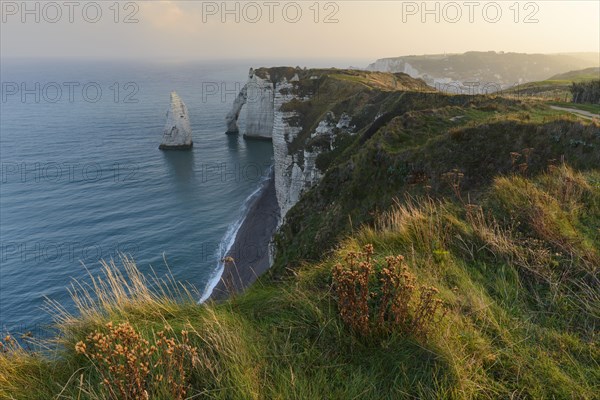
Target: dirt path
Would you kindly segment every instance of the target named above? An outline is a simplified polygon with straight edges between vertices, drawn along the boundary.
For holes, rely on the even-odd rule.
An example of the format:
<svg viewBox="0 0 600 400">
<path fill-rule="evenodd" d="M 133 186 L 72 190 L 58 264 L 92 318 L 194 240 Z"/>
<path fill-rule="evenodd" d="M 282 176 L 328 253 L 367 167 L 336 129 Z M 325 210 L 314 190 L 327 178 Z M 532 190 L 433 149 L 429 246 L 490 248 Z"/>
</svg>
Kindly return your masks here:
<svg viewBox="0 0 600 400">
<path fill-rule="evenodd" d="M 555 110 L 564 111 L 572 113 L 587 119 L 599 119 L 600 115 L 599 114 L 595 114 L 587 111 L 570 108 L 555 106 L 551 106 L 549 107 Z"/>
</svg>

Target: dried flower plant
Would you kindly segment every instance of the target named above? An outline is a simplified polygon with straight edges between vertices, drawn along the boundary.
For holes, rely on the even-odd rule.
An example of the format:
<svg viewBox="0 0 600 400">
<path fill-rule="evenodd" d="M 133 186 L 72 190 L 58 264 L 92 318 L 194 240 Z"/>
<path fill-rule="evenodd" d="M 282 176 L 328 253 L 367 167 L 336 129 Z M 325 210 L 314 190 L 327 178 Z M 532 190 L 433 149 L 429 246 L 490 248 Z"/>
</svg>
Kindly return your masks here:
<svg viewBox="0 0 600 400">
<path fill-rule="evenodd" d="M 100 377 L 107 398 L 114 400 L 130 400 L 149 399 L 156 393 L 167 394 L 170 398 L 178 400 L 186 398 L 188 387 L 188 375 L 185 370 L 195 364 L 198 357 L 197 349 L 189 344 L 188 331 L 182 330 L 180 342 L 161 331 L 156 334 L 152 342 L 146 339 L 127 322 L 116 325 L 109 321 L 103 330 L 96 330 L 88 335 L 85 340 L 77 342 L 75 346 L 75 351 L 89 359 L 93 364 Z M 172 331 L 170 327 L 166 325 L 165 330 Z"/>
<path fill-rule="evenodd" d="M 435 287 L 417 286 L 415 277 L 409 270 L 403 256 L 386 257 L 385 265 L 377 266 L 373 259 L 374 250 L 371 244 L 365 246 L 363 252 L 350 252 L 345 259 L 345 265 L 338 263 L 333 270 L 333 285 L 339 311 L 341 318 L 350 328 L 361 336 L 388 335 L 394 332 L 413 336 L 419 339 L 426 339 L 432 327 L 444 317 L 447 309 L 438 297 L 439 292 Z"/>
</svg>

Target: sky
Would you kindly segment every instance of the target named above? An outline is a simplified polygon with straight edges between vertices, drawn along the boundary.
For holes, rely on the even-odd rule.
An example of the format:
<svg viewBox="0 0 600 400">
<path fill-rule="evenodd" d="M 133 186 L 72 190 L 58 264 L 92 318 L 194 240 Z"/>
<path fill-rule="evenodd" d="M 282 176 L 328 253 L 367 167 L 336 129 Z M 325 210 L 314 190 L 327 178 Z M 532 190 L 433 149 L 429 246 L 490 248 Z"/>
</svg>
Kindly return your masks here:
<svg viewBox="0 0 600 400">
<path fill-rule="evenodd" d="M 173 61 L 267 59 L 295 60 L 340 59 L 363 64 L 379 58 L 415 54 L 461 53 L 467 51 L 505 51 L 535 53 L 595 52 L 600 50 L 600 1 L 483 1 L 429 2 L 352 0 L 348 1 L 193 1 L 83 1 L 29 2 L 1 0 L 2 22 L 0 29 L 0 56 L 4 58 L 37 57 L 103 59 L 151 59 Z"/>
</svg>

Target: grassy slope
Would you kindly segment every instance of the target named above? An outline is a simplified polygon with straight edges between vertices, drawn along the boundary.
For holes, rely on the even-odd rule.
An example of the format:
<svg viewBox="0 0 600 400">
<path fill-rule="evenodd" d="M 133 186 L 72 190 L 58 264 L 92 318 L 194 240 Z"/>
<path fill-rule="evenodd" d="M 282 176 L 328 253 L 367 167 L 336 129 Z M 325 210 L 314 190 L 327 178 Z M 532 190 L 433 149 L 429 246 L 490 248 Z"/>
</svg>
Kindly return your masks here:
<svg viewBox="0 0 600 400">
<path fill-rule="evenodd" d="M 580 82 L 590 80 L 596 80 L 600 79 L 600 68 L 596 67 L 584 69 L 582 70 L 572 71 L 560 74 L 555 75 L 548 80 L 566 80 L 574 82 Z"/>
<path fill-rule="evenodd" d="M 191 373 L 192 392 L 202 398 L 235 399 L 307 399 L 487 398 L 593 398 L 600 388 L 598 334 L 600 299 L 597 289 L 600 253 L 600 126 L 538 105 L 495 99 L 417 94 L 390 93 L 386 95 L 368 94 L 389 116 L 389 121 L 374 131 L 367 122 L 357 135 L 343 138 L 335 152 L 323 154 L 321 162 L 330 167 L 322 181 L 291 210 L 279 240 L 277 266 L 246 293 L 225 303 L 198 307 L 189 293 L 171 290 L 171 295 L 152 296 L 144 280 L 127 261 L 131 285 L 128 293 L 105 287 L 103 301 L 91 308 L 82 301 L 83 317 L 64 319 L 58 354 L 49 358 L 18 351 L 0 356 L 0 398 L 39 399 L 55 398 L 100 399 L 98 377 L 88 361 L 74 352 L 74 343 L 107 321 L 129 321 L 148 337 L 168 323 L 177 330 L 187 327 L 203 361 Z M 420 284 L 436 285 L 449 305 L 449 315 L 426 342 L 407 337 L 359 339 L 340 321 L 331 288 L 331 267 L 349 252 L 374 243 L 377 258 L 403 253 Z M 509 152 L 533 148 L 525 170 L 513 167 Z M 458 193 L 452 191 L 442 175 L 455 167 L 464 173 Z M 547 173 L 549 161 L 562 156 L 575 170 L 558 164 Z M 122 278 L 112 277 L 113 287 L 122 288 Z"/>
<path fill-rule="evenodd" d="M 335 150 L 337 157 L 327 154 L 323 157 L 335 158 L 319 186 L 308 193 L 288 214 L 278 237 L 280 241 L 275 271 L 303 260 L 316 261 L 342 237 L 361 224 L 372 222 L 373 212 L 386 210 L 393 202 L 394 198 L 405 191 L 419 195 L 428 191 L 437 196 L 446 196 L 452 193 L 441 175 L 458 167 L 464 173 L 463 190 L 470 190 L 473 197 L 499 173 L 507 173 L 513 170 L 510 153 L 533 147 L 528 168 L 533 173 L 543 170 L 551 159 L 558 160 L 563 156 L 577 168 L 585 168 L 600 165 L 600 140 L 597 127 L 584 122 L 576 122 L 577 118 L 539 106 L 512 102 L 502 103 L 502 99 L 470 98 L 465 106 L 443 105 L 462 99 L 458 96 L 435 96 L 438 108 L 405 112 L 404 106 L 414 110 L 424 103 L 420 96 L 415 100 L 405 95 L 399 114 L 365 143 L 360 137 L 346 147 Z M 321 210 L 318 214 L 311 211 L 316 209 Z"/>
<path fill-rule="evenodd" d="M 582 104 L 574 103 L 556 102 L 552 102 L 551 105 L 555 105 L 561 107 L 576 109 L 586 111 L 591 113 L 600 114 L 600 104 Z"/>
<path fill-rule="evenodd" d="M 449 77 L 456 80 L 462 81 L 475 78 L 483 82 L 498 82 L 498 74 L 506 84 L 516 83 L 521 79 L 528 81 L 537 81 L 545 79 L 549 76 L 567 71 L 577 70 L 598 64 L 598 54 L 534 54 L 512 53 L 478 52 L 472 51 L 461 54 L 413 56 L 398 57 L 405 61 L 422 73 L 437 77 Z"/>
<path fill-rule="evenodd" d="M 512 96 L 523 97 L 535 97 L 544 98 L 550 100 L 567 102 L 572 96 L 570 90 L 573 82 L 581 82 L 600 79 L 600 68 L 588 68 L 582 70 L 572 71 L 565 73 L 555 75 L 546 80 L 526 83 L 503 91 L 504 94 Z M 588 105 L 595 111 L 591 112 L 597 112 L 597 105 Z M 589 111 L 591 109 L 580 108 Z"/>
</svg>

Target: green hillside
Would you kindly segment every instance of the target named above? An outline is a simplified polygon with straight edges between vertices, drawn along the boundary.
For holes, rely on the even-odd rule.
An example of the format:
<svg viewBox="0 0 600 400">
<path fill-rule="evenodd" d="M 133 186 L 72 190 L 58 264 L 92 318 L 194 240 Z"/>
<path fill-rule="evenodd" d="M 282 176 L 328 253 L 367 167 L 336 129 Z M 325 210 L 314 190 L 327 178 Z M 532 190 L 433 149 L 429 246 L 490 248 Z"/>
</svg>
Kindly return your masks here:
<svg viewBox="0 0 600 400">
<path fill-rule="evenodd" d="M 166 277 L 142 277 L 132 260 L 124 259 L 122 265 L 106 264 L 105 277 L 96 277 L 91 286 L 76 283 L 73 292 L 81 315 L 66 315 L 57 304 L 49 304 L 58 317 L 59 334 L 50 349 L 39 353 L 21 347 L 11 338 L 4 339 L 0 361 L 0 399 L 100 399 L 107 398 L 194 399 L 373 399 L 454 398 L 458 399 L 563 398 L 594 399 L 600 391 L 600 350 L 598 334 L 600 319 L 600 124 L 549 108 L 544 102 L 492 96 L 454 96 L 434 92 L 405 75 L 334 70 L 306 70 L 296 89 L 314 96 L 284 106 L 296 111 L 301 129 L 292 152 L 319 145 L 309 135 L 328 112 L 350 114 L 356 133 L 337 132 L 333 150 L 324 149 L 316 161 L 325 176 L 291 209 L 277 237 L 275 266 L 246 292 L 224 302 L 196 305 L 197 294 Z M 277 74 L 293 77 L 297 69 L 268 69 L 271 78 Z"/>
<path fill-rule="evenodd" d="M 600 79 L 600 68 L 596 67 L 597 68 L 589 68 L 581 70 L 572 71 L 560 74 L 555 75 L 548 79 L 551 81 L 556 80 L 564 80 L 574 82 L 578 82 L 590 80 L 596 80 Z"/>
<path fill-rule="evenodd" d="M 600 68 L 587 68 L 587 69 L 572 71 L 555 75 L 545 80 L 527 83 L 513 87 L 503 91 L 505 95 L 520 97 L 535 97 L 552 101 L 567 102 L 572 100 L 571 87 L 574 81 L 577 83 L 600 79 Z"/>
<path fill-rule="evenodd" d="M 480 51 L 470 51 L 460 54 L 410 55 L 381 59 L 370 65 L 366 69 L 391 72 L 403 72 L 410 71 L 411 75 L 423 77 L 433 86 L 435 79 L 448 79 L 459 82 L 470 82 L 477 81 L 483 84 L 492 83 L 503 88 L 511 87 L 521 82 L 535 82 L 547 79 L 551 76 L 569 71 L 574 71 L 598 66 L 599 53 L 541 54 L 531 54 L 510 52 Z"/>
</svg>

